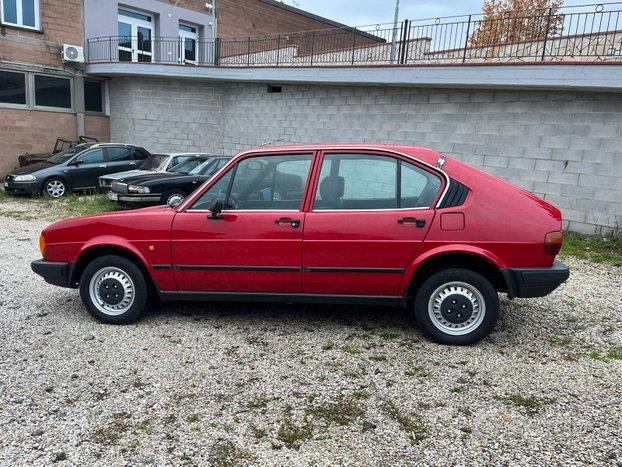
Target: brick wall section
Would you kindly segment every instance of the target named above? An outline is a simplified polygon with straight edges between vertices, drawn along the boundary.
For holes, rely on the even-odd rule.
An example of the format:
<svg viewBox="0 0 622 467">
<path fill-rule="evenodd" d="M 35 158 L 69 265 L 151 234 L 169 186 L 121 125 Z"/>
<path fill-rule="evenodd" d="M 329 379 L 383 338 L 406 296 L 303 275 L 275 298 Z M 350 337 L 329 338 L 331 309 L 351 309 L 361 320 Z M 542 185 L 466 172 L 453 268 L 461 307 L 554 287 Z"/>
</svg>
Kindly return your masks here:
<svg viewBox="0 0 622 467">
<path fill-rule="evenodd" d="M 109 117 L 105 116 L 91 115 L 86 114 L 85 117 L 85 135 L 91 137 L 97 138 L 101 142 L 110 142 L 110 132 Z"/>
<path fill-rule="evenodd" d="M 343 142 L 396 143 L 427 146 L 445 152 L 523 187 L 552 202 L 562 209 L 568 226 L 575 231 L 588 233 L 622 227 L 622 95 L 605 93 L 442 90 L 376 87 L 348 87 L 284 85 L 282 93 L 267 93 L 265 86 L 253 84 L 191 84 L 187 81 L 153 80 L 146 83 L 133 83 L 127 79 L 111 81 L 112 139 L 137 141 L 148 149 L 161 151 L 184 150 L 222 150 L 229 154 L 270 141 L 274 144 Z"/>
<path fill-rule="evenodd" d="M 72 140 L 77 138 L 76 130 L 75 115 L 70 113 L 35 111 L 16 109 L 0 108 L 0 174 L 5 174 L 18 166 L 18 156 L 27 152 L 32 153 L 46 153 L 52 150 L 55 142 L 58 137 Z"/>
<path fill-rule="evenodd" d="M 0 36 L 0 60 L 18 62 L 35 63 L 39 65 L 62 67 L 60 53 L 62 44 L 67 43 L 77 45 L 83 45 L 83 12 L 81 0 L 41 0 L 41 27 L 43 32 L 30 31 L 4 26 L 0 29 L 4 32 Z"/>
</svg>

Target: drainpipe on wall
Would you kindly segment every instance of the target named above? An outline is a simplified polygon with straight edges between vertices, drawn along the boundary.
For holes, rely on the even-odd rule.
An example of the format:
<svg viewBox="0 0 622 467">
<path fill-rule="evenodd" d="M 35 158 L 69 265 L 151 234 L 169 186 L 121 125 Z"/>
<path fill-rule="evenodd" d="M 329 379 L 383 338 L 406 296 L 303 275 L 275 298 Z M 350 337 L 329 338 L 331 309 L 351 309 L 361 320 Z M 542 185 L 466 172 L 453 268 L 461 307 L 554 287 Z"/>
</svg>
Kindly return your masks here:
<svg viewBox="0 0 622 467">
<path fill-rule="evenodd" d="M 75 76 L 74 83 L 74 103 L 75 107 L 77 132 L 77 136 L 85 135 L 85 113 L 84 90 L 84 76 Z"/>
</svg>

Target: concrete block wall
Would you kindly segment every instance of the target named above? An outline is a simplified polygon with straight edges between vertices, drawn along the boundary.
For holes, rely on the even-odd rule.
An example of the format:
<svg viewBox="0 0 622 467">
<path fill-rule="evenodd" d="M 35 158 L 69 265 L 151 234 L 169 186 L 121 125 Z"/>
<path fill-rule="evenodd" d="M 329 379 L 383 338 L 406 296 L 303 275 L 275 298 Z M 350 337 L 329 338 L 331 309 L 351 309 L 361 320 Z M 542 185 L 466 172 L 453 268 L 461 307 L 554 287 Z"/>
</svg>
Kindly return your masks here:
<svg viewBox="0 0 622 467">
<path fill-rule="evenodd" d="M 603 232 L 622 227 L 622 95 L 610 93 L 493 90 L 495 91 L 305 85 L 283 85 L 283 93 L 267 93 L 267 86 L 255 84 L 212 83 L 164 79 L 140 80 L 125 78 L 111 81 L 111 131 L 113 140 L 136 142 L 152 150 L 215 150 L 230 154 L 269 142 L 273 144 L 346 142 L 395 143 L 427 146 L 449 154 L 510 181 L 554 203 L 563 210 L 567 227 L 574 231 L 588 233 Z"/>
</svg>

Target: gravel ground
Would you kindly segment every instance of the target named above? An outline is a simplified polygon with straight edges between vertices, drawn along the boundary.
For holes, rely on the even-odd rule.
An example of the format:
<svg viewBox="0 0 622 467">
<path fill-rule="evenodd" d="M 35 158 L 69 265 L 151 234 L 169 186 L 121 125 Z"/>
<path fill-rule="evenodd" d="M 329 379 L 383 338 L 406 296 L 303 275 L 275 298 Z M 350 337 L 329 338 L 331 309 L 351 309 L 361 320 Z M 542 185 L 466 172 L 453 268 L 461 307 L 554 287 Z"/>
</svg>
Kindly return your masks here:
<svg viewBox="0 0 622 467">
<path fill-rule="evenodd" d="M 373 307 L 230 304 L 175 304 L 155 311 L 135 326 L 117 327 L 98 324 L 87 315 L 76 291 L 52 287 L 30 272 L 29 261 L 38 258 L 37 236 L 46 222 L 9 213 L 0 219 L 0 451 L 0 465 L 42 465 L 57 462 L 62 465 L 382 465 L 401 464 L 468 465 L 622 465 L 622 305 L 618 296 L 622 285 L 621 269 L 568 259 L 573 272 L 570 281 L 548 297 L 536 300 L 502 300 L 502 317 L 494 334 L 473 348 L 441 347 L 423 337 L 406 311 Z"/>
</svg>

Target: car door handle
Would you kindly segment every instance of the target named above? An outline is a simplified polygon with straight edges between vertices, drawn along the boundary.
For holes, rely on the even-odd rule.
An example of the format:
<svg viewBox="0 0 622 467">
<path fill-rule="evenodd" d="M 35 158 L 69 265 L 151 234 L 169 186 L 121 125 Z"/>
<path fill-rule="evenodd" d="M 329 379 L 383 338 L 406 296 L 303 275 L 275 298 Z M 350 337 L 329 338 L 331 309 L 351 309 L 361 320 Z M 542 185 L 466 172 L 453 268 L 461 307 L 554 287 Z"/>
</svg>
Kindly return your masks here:
<svg viewBox="0 0 622 467">
<path fill-rule="evenodd" d="M 107 165 L 106 164 L 102 164 L 98 166 L 101 168 L 107 168 Z"/>
<path fill-rule="evenodd" d="M 282 218 L 276 219 L 275 222 L 277 225 L 281 225 L 288 224 L 292 226 L 290 227 L 296 228 L 300 226 L 300 220 L 293 219 L 288 217 L 284 217 Z"/>
<path fill-rule="evenodd" d="M 134 162 L 132 162 L 128 165 L 134 166 L 137 164 Z"/>
<path fill-rule="evenodd" d="M 400 224 L 414 224 L 419 228 L 423 228 L 425 225 L 426 221 L 422 219 L 417 219 L 413 217 L 403 217 L 405 218 L 401 218 L 396 221 Z"/>
</svg>

